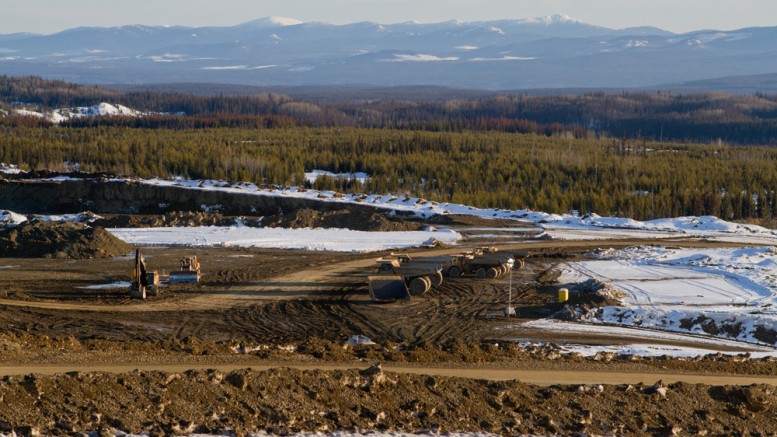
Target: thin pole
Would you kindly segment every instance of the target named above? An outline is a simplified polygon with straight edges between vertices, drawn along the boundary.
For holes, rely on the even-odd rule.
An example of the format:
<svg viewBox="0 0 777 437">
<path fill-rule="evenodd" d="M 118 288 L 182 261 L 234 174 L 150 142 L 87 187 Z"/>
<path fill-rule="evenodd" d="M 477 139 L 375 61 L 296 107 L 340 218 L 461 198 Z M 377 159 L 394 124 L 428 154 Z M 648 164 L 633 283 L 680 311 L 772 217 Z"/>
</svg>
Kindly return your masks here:
<svg viewBox="0 0 777 437">
<path fill-rule="evenodd" d="M 512 282 L 513 270 L 511 267 L 510 271 L 509 284 L 509 292 L 508 305 L 508 309 L 512 308 L 511 307 L 512 287 Z"/>
</svg>

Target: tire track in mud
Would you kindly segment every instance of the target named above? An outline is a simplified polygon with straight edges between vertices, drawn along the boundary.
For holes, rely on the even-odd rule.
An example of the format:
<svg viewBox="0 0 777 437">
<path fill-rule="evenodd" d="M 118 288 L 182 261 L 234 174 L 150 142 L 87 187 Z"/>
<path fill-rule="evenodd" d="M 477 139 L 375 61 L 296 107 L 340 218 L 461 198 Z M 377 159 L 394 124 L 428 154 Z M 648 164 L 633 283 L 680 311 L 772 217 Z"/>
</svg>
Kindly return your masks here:
<svg viewBox="0 0 777 437">
<path fill-rule="evenodd" d="M 314 336 L 335 340 L 343 340 L 353 335 L 362 334 L 379 341 L 386 340 L 415 343 L 479 338 L 493 326 L 483 316 L 500 313 L 507 298 L 507 276 L 492 280 L 467 277 L 445 280 L 442 286 L 408 302 L 384 304 L 370 301 L 367 295 L 366 278 L 375 258 L 375 254 L 344 260 L 311 263 L 304 269 L 284 273 L 284 266 L 269 271 L 264 263 L 256 269 L 245 271 L 233 271 L 228 268 L 217 270 L 215 282 L 207 284 L 197 290 L 178 290 L 175 295 L 161 295 L 162 299 L 109 305 L 92 303 L 31 301 L 0 301 L 16 311 L 27 311 L 26 320 L 41 320 L 32 330 L 40 332 L 74 332 L 86 336 L 99 332 L 103 337 L 141 339 L 148 341 L 173 338 L 184 341 L 187 337 L 215 340 L 239 339 L 271 343 L 298 342 Z M 533 260 L 514 275 L 519 278 L 534 280 L 538 271 Z M 223 282 L 229 278 L 243 280 L 253 277 L 265 278 L 259 282 L 230 285 Z M 458 252 L 461 248 L 427 251 L 425 255 Z M 85 311 L 74 317 L 74 311 Z"/>
</svg>

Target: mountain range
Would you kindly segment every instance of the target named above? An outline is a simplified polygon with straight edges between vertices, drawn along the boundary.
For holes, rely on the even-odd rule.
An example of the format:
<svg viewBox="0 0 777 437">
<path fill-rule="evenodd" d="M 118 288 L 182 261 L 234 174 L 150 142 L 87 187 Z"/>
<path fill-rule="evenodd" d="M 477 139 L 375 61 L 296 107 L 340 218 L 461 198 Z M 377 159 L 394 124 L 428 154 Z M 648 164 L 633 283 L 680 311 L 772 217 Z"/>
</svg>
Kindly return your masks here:
<svg viewBox="0 0 777 437">
<path fill-rule="evenodd" d="M 767 83 L 774 87 L 773 74 L 777 72 L 777 27 L 746 28 L 728 31 L 706 30 L 677 34 L 653 27 L 614 29 L 591 25 L 561 14 L 542 18 L 477 22 L 453 21 L 427 24 L 412 22 L 386 25 L 368 22 L 339 25 L 272 17 L 228 27 L 143 26 L 139 25 L 106 28 L 82 27 L 44 36 L 23 33 L 0 35 L 0 74 L 16 76 L 32 75 L 89 84 L 224 83 L 269 86 L 363 85 L 374 86 L 430 85 L 491 90 L 554 88 L 644 88 L 701 81 L 711 89 L 724 88 L 720 78 L 735 77 L 746 83 L 765 83 L 748 77 L 770 77 Z"/>
</svg>

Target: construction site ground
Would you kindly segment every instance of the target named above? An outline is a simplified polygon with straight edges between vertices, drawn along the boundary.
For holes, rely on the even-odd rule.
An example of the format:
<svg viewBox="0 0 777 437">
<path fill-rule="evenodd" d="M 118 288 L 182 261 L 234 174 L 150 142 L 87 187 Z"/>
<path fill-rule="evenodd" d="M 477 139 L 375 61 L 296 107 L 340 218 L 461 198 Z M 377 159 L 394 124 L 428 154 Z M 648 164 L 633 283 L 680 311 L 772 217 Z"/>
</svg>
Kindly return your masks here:
<svg viewBox="0 0 777 437">
<path fill-rule="evenodd" d="M 134 258 L 78 259 L 0 258 L 0 374 L 7 376 L 0 385 L 0 396 L 14 406 L 0 411 L 0 431 L 73 433 L 93 429 L 176 434 L 230 429 L 242 433 L 262 429 L 272 432 L 352 430 L 367 429 L 409 431 L 486 431 L 498 433 L 711 433 L 725 434 L 743 429 L 764 433 L 777 431 L 772 419 L 777 409 L 773 388 L 777 383 L 777 360 L 724 356 L 689 359 L 559 355 L 552 345 L 523 348 L 509 342 L 518 338 L 538 343 L 629 344 L 639 337 L 549 333 L 518 328 L 519 322 L 546 317 L 561 308 L 556 301 L 558 288 L 549 272 L 559 261 L 585 258 L 590 249 L 656 243 L 652 241 L 528 241 L 501 246 L 501 251 L 527 251 L 531 255 L 512 277 L 512 302 L 518 318 L 503 318 L 502 311 L 508 304 L 508 278 L 482 279 L 467 277 L 448 280 L 422 296 L 400 303 L 374 303 L 368 298 L 367 277 L 381 253 L 338 253 L 264 249 L 159 247 L 142 249 L 149 268 L 167 276 L 184 256 L 196 255 L 202 266 L 203 283 L 161 286 L 159 295 L 145 300 L 130 300 L 127 288 L 93 288 L 99 285 L 128 282 Z M 352 335 L 365 335 L 379 344 L 372 346 L 344 346 Z M 412 250 L 420 255 L 456 254 L 463 247 Z M 275 389 L 279 398 L 274 415 L 261 410 Z M 719 243 L 695 241 L 661 241 L 671 245 L 708 246 Z M 122 387 L 115 403 L 100 404 Z M 151 402 L 152 407 L 132 408 L 132 403 Z M 14 398 L 15 389 L 29 398 L 27 402 Z M 383 369 L 364 370 L 380 362 Z"/>
</svg>

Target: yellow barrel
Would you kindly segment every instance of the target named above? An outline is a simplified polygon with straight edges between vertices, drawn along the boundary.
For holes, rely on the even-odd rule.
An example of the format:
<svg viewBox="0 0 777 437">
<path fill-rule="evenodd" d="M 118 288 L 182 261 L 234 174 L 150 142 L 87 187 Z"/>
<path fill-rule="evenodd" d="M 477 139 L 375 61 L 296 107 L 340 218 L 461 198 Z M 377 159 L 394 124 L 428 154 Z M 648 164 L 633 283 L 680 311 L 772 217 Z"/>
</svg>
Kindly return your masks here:
<svg viewBox="0 0 777 437">
<path fill-rule="evenodd" d="M 561 288 L 558 292 L 558 302 L 566 302 L 569 298 L 569 290 L 565 288 Z"/>
</svg>

